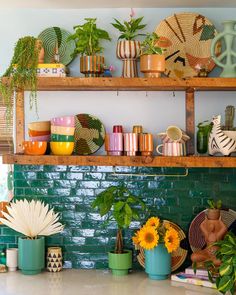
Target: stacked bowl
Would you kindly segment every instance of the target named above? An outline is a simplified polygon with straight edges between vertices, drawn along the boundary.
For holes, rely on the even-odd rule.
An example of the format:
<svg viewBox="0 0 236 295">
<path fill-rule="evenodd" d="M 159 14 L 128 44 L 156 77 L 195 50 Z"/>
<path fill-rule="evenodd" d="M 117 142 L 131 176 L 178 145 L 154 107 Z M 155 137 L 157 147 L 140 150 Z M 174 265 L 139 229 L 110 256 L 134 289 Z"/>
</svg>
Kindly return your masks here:
<svg viewBox="0 0 236 295">
<path fill-rule="evenodd" d="M 52 154 L 57 155 L 71 155 L 73 151 L 74 147 L 74 143 L 75 121 L 75 117 L 73 116 L 65 116 L 61 117 L 51 118 L 51 139 L 50 146 Z"/>
<path fill-rule="evenodd" d="M 30 155 L 42 155 L 46 153 L 47 149 L 47 144 L 50 140 L 50 121 L 40 121 L 38 122 L 32 122 L 28 124 L 28 132 L 30 140 L 31 141 L 24 141 L 23 144 L 23 149 L 25 154 Z"/>
</svg>

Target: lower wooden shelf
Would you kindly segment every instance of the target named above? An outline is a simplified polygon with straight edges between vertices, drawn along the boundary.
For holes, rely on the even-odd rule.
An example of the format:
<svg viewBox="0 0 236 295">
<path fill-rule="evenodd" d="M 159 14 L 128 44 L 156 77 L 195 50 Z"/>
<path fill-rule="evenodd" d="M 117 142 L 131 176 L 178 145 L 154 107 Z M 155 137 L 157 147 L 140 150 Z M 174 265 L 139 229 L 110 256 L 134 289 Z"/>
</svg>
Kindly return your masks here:
<svg viewBox="0 0 236 295">
<path fill-rule="evenodd" d="M 57 156 L 51 155 L 35 156 L 31 156 L 19 154 L 8 154 L 3 156 L 3 163 L 6 164 L 33 165 L 66 165 L 89 166 L 133 166 L 156 167 L 183 167 L 187 168 L 196 167 L 205 167 L 214 168 L 218 167 L 227 168 L 232 168 L 236 167 L 236 157 L 219 157 L 197 156 L 174 157 L 160 156 L 147 157 L 141 156 L 132 156 L 134 157 L 126 156 Z"/>
</svg>

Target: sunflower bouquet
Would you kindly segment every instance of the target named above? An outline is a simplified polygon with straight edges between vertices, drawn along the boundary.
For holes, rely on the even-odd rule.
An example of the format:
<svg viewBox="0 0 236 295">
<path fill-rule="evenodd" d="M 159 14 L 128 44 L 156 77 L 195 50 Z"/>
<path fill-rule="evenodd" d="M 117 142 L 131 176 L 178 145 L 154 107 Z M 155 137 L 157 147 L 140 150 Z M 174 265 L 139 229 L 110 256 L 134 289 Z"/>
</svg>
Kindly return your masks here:
<svg viewBox="0 0 236 295">
<path fill-rule="evenodd" d="M 135 246 L 144 248 L 146 250 L 151 250 L 158 246 L 158 244 L 164 244 L 168 252 L 169 253 L 170 253 L 176 250 L 179 246 L 180 242 L 180 238 L 178 233 L 167 221 L 163 222 L 157 217 L 152 217 L 147 220 L 147 221 L 142 227 L 142 228 L 138 230 L 132 238 L 133 242 Z"/>
</svg>

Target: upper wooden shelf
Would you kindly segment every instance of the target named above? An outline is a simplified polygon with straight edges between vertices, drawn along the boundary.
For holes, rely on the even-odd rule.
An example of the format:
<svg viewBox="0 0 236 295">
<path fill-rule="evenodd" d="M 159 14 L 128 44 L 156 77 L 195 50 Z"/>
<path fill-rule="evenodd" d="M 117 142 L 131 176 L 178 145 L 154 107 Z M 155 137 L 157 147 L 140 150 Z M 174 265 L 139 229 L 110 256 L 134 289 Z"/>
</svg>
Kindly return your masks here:
<svg viewBox="0 0 236 295">
<path fill-rule="evenodd" d="M 206 167 L 213 168 L 217 167 L 226 168 L 231 168 L 236 167 L 236 157 L 218 157 L 196 156 L 178 157 L 156 156 L 152 157 L 136 156 L 132 157 L 124 156 L 56 156 L 52 155 L 34 156 L 23 155 L 19 154 L 12 155 L 3 155 L 3 163 L 6 164 L 34 165 L 68 165 L 91 166 L 133 166 L 156 167 L 182 167 L 186 168 L 197 167 Z"/>
<path fill-rule="evenodd" d="M 38 78 L 38 90 L 41 91 L 102 91 L 155 91 L 184 91 L 188 90 L 209 91 L 220 90 L 224 91 L 231 90 L 236 90 L 236 78 L 192 78 L 184 80 L 180 79 L 164 78 L 123 78 L 119 77 L 107 78 L 99 77 L 101 78 L 86 78 L 72 77 L 58 78 L 47 77 L 43 78 Z"/>
</svg>

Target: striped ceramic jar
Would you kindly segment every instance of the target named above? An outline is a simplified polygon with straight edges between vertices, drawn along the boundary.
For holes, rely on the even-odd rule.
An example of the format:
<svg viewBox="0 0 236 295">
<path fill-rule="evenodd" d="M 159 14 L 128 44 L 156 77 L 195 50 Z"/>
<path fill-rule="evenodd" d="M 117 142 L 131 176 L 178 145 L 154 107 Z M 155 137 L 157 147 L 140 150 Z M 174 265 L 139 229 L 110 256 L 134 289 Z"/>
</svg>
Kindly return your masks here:
<svg viewBox="0 0 236 295">
<path fill-rule="evenodd" d="M 123 60 L 123 62 L 122 77 L 128 78 L 137 77 L 138 77 L 137 65 L 137 61 L 136 61 L 140 54 L 140 43 L 139 41 L 131 40 L 122 40 L 117 43 L 116 53 L 118 58 Z"/>
<path fill-rule="evenodd" d="M 80 57 L 80 72 L 84 74 L 86 78 L 87 77 L 98 77 L 103 73 L 104 63 L 104 56 L 96 55 L 92 55 L 94 56 L 84 56 Z"/>
</svg>

